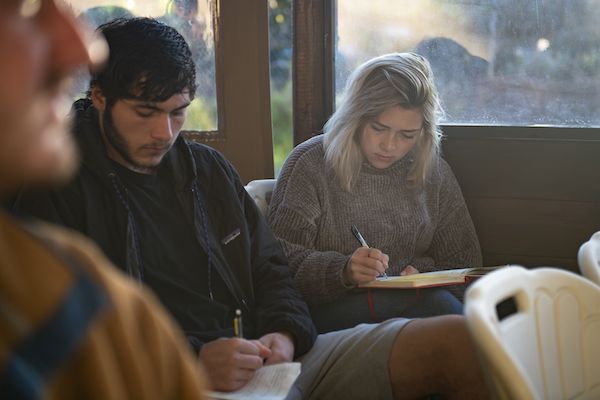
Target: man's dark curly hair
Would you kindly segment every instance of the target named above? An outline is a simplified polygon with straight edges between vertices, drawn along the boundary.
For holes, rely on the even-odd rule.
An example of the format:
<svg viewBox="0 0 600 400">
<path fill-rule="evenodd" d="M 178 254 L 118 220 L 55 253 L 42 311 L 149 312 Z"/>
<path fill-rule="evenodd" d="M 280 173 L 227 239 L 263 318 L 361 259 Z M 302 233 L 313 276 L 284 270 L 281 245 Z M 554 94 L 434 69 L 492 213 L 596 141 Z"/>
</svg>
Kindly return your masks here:
<svg viewBox="0 0 600 400">
<path fill-rule="evenodd" d="M 161 22 L 148 18 L 118 18 L 102 25 L 97 29 L 107 40 L 110 52 L 107 64 L 100 72 L 92 75 L 87 95 L 90 99 L 92 86 L 98 86 L 110 106 L 120 99 L 130 99 L 157 102 L 165 101 L 175 94 L 181 93 L 185 87 L 190 90 L 190 101 L 194 98 L 197 86 L 195 64 L 189 47 L 184 38 L 173 28 Z"/>
</svg>

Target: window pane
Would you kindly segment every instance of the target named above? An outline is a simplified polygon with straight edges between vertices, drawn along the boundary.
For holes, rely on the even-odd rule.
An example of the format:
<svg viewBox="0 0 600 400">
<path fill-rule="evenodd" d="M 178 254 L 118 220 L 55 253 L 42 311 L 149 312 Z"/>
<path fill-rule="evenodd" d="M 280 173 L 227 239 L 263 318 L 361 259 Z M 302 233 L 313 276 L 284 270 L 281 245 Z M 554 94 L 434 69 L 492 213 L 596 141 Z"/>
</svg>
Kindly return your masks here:
<svg viewBox="0 0 600 400">
<path fill-rule="evenodd" d="M 217 129 L 217 113 L 214 44 L 214 33 L 211 14 L 211 0 L 65 0 L 85 29 L 91 32 L 99 25 L 117 17 L 127 17 L 138 16 L 151 17 L 164 22 L 178 30 L 186 40 L 190 46 L 196 65 L 198 87 L 195 98 L 188 109 L 188 116 L 183 129 L 206 131 Z M 82 71 L 79 75 L 72 95 L 77 98 L 87 89 L 89 75 Z"/>
<path fill-rule="evenodd" d="M 386 0 L 337 0 L 336 87 L 336 103 L 342 98 L 348 72 L 372 57 L 388 53 L 413 51 L 424 55 L 431 63 L 447 117 L 444 122 L 452 124 L 590 126 L 600 126 L 600 6 L 600 0 L 414 0 L 408 1 Z"/>
<path fill-rule="evenodd" d="M 292 54 L 292 35 L 291 0 L 269 0 L 269 35 L 271 90 L 271 99 L 273 134 L 273 147 L 275 176 L 277 177 L 284 162 L 293 147 L 293 117 L 291 70 Z"/>
</svg>

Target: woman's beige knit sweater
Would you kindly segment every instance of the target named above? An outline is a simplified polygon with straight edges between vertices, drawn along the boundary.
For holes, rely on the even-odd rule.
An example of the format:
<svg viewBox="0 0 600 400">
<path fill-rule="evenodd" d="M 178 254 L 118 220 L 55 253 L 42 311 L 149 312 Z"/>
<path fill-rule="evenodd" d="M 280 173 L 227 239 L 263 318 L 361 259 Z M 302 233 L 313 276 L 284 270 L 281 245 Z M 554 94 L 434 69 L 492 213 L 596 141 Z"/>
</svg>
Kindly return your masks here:
<svg viewBox="0 0 600 400">
<path fill-rule="evenodd" d="M 438 157 L 423 190 L 411 188 L 405 178 L 412 162 L 410 154 L 386 169 L 377 169 L 364 162 L 352 193 L 342 190 L 335 172 L 325 164 L 322 136 L 317 136 L 297 146 L 288 157 L 282 169 L 271 201 L 268 220 L 287 256 L 295 282 L 307 303 L 314 305 L 331 301 L 352 287 L 344 284 L 340 275 L 349 258 L 360 245 L 351 232 L 351 225 L 356 225 L 369 245 L 379 249 L 390 256 L 388 275 L 398 275 L 408 264 L 423 272 L 443 269 L 475 267 L 483 265 L 478 239 L 459 186 L 448 164 Z M 461 285 L 446 287 L 461 300 L 464 289 Z"/>
</svg>

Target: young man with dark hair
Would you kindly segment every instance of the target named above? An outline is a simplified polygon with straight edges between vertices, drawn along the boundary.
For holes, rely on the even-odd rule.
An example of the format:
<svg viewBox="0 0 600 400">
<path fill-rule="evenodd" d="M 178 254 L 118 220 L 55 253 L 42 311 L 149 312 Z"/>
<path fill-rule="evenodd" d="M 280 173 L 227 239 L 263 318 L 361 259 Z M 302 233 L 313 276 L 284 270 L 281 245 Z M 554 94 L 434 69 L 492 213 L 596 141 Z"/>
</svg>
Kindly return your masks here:
<svg viewBox="0 0 600 400">
<path fill-rule="evenodd" d="M 0 399 L 74 399 L 202 399 L 202 375 L 180 336 L 175 323 L 151 294 L 143 292 L 112 266 L 95 245 L 81 235 L 47 224 L 17 221 L 0 208 Z M 89 62 L 88 51 L 73 23 L 53 0 L 0 0 L 0 200 L 6 203 L 25 185 L 48 185 L 63 182 L 75 173 L 75 147 L 68 134 L 64 119 L 57 111 L 67 75 L 75 67 Z"/>
<path fill-rule="evenodd" d="M 400 319 L 317 336 L 306 306 L 293 283 L 285 256 L 233 167 L 220 153 L 202 144 L 185 142 L 179 133 L 195 90 L 191 57 L 182 39 L 172 28 L 147 18 L 114 21 L 98 28 L 106 37 L 111 51 L 105 71 L 92 77 L 89 99 L 75 102 L 75 135 L 83 155 L 83 165 L 76 179 L 64 188 L 27 197 L 22 205 L 28 210 L 81 231 L 96 240 L 113 261 L 135 279 L 148 285 L 177 319 L 200 361 L 206 366 L 213 389 L 228 391 L 243 387 L 262 366 L 296 359 L 302 361 L 302 372 L 287 398 L 414 398 L 432 393 L 443 393 L 449 398 L 483 398 L 487 394 L 463 319 L 459 315 L 411 321 Z M 235 310 L 242 310 L 244 338 L 234 337 Z"/>
</svg>

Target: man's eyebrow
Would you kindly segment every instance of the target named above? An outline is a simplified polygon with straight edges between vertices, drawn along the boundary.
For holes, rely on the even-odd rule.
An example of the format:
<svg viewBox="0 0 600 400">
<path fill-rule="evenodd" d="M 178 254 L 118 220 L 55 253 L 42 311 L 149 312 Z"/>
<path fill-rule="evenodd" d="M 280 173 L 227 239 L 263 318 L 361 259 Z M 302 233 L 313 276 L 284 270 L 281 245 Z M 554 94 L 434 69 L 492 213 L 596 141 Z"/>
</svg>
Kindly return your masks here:
<svg viewBox="0 0 600 400">
<path fill-rule="evenodd" d="M 143 104 L 138 104 L 134 106 L 137 108 L 141 108 L 155 111 L 164 112 L 164 110 L 163 110 L 156 105 L 156 103 L 141 103 Z M 178 107 L 171 111 L 177 111 L 188 107 L 191 103 L 192 102 L 187 102 L 179 107 Z"/>
<path fill-rule="evenodd" d="M 140 104 L 136 104 L 135 107 L 138 108 L 142 108 L 150 110 L 161 111 L 163 111 L 162 110 L 152 103 L 144 103 Z"/>
<path fill-rule="evenodd" d="M 186 102 L 186 103 L 179 107 L 173 110 L 173 111 L 177 111 L 188 107 L 191 103 L 192 102 Z"/>
</svg>

